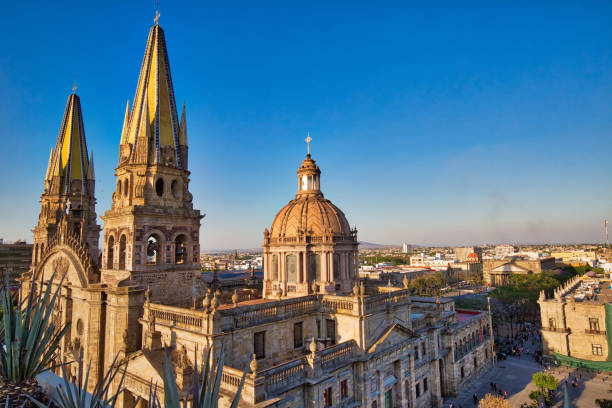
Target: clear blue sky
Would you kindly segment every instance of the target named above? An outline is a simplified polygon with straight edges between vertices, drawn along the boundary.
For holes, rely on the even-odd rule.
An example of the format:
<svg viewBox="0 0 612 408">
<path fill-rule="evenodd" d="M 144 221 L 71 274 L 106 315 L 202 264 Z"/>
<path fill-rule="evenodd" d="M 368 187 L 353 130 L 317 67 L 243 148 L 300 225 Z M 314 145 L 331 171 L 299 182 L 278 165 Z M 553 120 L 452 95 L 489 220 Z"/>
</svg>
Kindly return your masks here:
<svg viewBox="0 0 612 408">
<path fill-rule="evenodd" d="M 202 248 L 259 247 L 264 228 L 270 225 L 276 212 L 296 194 L 296 171 L 305 153 L 305 133 L 311 131 L 313 156 L 322 168 L 322 190 L 358 228 L 360 240 L 383 243 L 458 244 L 509 242 L 602 242 L 604 219 L 612 217 L 612 2 L 464 2 L 421 6 L 407 2 L 312 1 L 308 2 L 211 2 L 162 0 L 160 24 L 165 30 L 177 102 L 186 101 L 190 149 L 191 189 L 196 207 L 206 214 L 201 231 Z M 3 2 L 0 30 L 0 238 L 32 240 L 30 229 L 36 224 L 48 153 L 56 140 L 65 104 L 76 74 L 89 150 L 94 150 L 97 181 L 98 215 L 109 209 L 125 102 L 133 97 L 154 9 L 153 1 Z"/>
</svg>

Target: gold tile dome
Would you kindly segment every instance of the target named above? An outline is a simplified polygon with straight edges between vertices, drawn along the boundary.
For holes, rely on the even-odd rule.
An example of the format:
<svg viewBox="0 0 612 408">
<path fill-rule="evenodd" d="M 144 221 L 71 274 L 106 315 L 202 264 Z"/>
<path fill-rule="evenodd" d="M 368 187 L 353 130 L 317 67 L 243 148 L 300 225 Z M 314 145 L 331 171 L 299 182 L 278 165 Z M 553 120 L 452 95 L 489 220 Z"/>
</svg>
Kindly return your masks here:
<svg viewBox="0 0 612 408">
<path fill-rule="evenodd" d="M 323 194 L 320 190 L 319 180 L 321 171 L 309 153 L 302 163 L 298 171 L 298 191 L 295 198 L 291 201 L 278 212 L 271 226 L 270 234 L 271 238 L 310 236 L 352 237 L 352 231 L 344 213 L 330 201 L 324 198 Z"/>
</svg>

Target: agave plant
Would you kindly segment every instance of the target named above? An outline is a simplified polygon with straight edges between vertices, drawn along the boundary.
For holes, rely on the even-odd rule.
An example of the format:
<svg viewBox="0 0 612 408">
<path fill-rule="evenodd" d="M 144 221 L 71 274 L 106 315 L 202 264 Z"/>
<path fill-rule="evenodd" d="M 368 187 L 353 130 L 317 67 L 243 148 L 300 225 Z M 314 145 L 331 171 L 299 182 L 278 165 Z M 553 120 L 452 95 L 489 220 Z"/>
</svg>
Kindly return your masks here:
<svg viewBox="0 0 612 408">
<path fill-rule="evenodd" d="M 213 364 L 211 364 L 211 347 L 203 353 L 203 365 L 200 372 L 198 366 L 197 356 L 196 355 L 191 396 L 190 401 L 183 400 L 182 405 L 174 371 L 172 367 L 171 359 L 167 349 L 165 352 L 166 359 L 162 374 L 164 386 L 164 408 L 187 408 L 188 406 L 194 408 L 217 408 L 220 390 L 220 386 L 224 363 L 224 350 L 221 351 L 219 359 Z M 151 385 L 149 395 L 149 407 L 154 408 L 162 408 L 157 396 L 156 388 Z M 233 400 L 231 408 L 237 408 L 247 372 L 245 370 Z"/>
<path fill-rule="evenodd" d="M 84 375 L 84 367 L 82 354 L 79 354 L 78 361 L 78 372 L 74 383 L 67 381 L 70 376 L 66 369 L 67 364 L 61 364 L 63 383 L 58 386 L 56 390 L 56 395 L 52 397 L 50 402 L 46 404 L 33 398 L 30 398 L 38 407 L 43 408 L 53 407 L 66 408 L 114 408 L 117 402 L 119 395 L 124 391 L 123 384 L 127 367 L 122 370 L 121 364 L 117 364 L 117 355 L 101 381 L 97 383 L 91 392 L 87 392 L 87 386 L 90 374 L 91 366 L 90 362 Z M 115 379 L 121 370 L 122 372 L 118 385 L 115 391 L 111 391 L 111 386 L 115 381 Z M 140 400 L 137 399 L 134 405 Z"/>
<path fill-rule="evenodd" d="M 11 294 L 7 273 L 5 283 L 0 292 L 0 307 L 2 311 L 2 332 L 0 336 L 0 396 L 5 396 L 7 402 L 19 405 L 25 401 L 27 393 L 42 396 L 42 390 L 35 379 L 37 375 L 47 370 L 56 356 L 60 341 L 65 334 L 69 326 L 55 327 L 51 317 L 63 280 L 61 280 L 56 290 L 52 292 L 52 286 L 55 276 L 52 277 L 43 293 L 41 280 L 39 291 L 31 290 L 24 302 L 20 302 Z M 34 276 L 30 287 L 34 288 Z"/>
</svg>

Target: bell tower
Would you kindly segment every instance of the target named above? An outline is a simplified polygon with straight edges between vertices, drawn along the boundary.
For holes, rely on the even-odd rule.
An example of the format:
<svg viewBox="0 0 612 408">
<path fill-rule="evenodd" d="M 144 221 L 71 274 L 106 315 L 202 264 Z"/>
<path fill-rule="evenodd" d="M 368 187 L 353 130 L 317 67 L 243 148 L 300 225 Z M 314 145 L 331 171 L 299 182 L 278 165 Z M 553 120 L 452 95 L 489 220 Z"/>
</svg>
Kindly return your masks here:
<svg viewBox="0 0 612 408">
<path fill-rule="evenodd" d="M 177 112 L 164 32 L 157 22 L 150 30 L 135 95 L 131 108 L 128 100 L 119 147 L 119 162 L 116 168 L 116 188 L 112 197 L 112 208 L 104 214 L 104 249 L 102 257 L 102 280 L 111 286 L 122 286 L 139 284 L 143 287 L 150 287 L 152 300 L 174 301 L 187 299 L 192 296 L 193 278 L 200 272 L 199 247 L 200 211 L 193 208 L 192 195 L 189 191 L 189 181 L 186 118 L 184 104 L 180 121 Z"/>
<path fill-rule="evenodd" d="M 84 249 L 88 250 L 93 263 L 97 264 L 99 257 L 98 243 L 100 228 L 96 223 L 95 201 L 95 183 L 93 153 L 88 154 L 80 102 L 75 86 L 72 93 L 68 98 L 56 144 L 50 153 L 44 184 L 44 190 L 41 196 L 41 209 L 36 227 L 32 230 L 34 235 L 34 247 L 32 257 L 32 265 L 36 267 L 61 226 L 66 233 L 76 239 Z"/>
</svg>

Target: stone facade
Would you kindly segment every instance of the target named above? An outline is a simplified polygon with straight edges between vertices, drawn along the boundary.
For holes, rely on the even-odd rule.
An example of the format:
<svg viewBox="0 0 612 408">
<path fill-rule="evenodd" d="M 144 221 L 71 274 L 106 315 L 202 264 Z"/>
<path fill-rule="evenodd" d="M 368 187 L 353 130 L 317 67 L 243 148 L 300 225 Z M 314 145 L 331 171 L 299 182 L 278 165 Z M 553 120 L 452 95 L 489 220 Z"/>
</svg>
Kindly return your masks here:
<svg viewBox="0 0 612 408">
<path fill-rule="evenodd" d="M 612 302 L 612 292 L 607 287 L 608 283 L 594 279 L 576 277 L 560 288 L 556 290 L 552 298 L 547 298 L 542 291 L 539 302 L 541 313 L 542 335 L 544 353 L 552 357 L 555 353 L 581 360 L 601 362 L 610 361 L 612 356 L 609 346 L 612 338 L 606 327 L 606 305 Z M 580 293 L 585 284 L 595 288 L 590 296 L 583 297 Z"/>
</svg>

